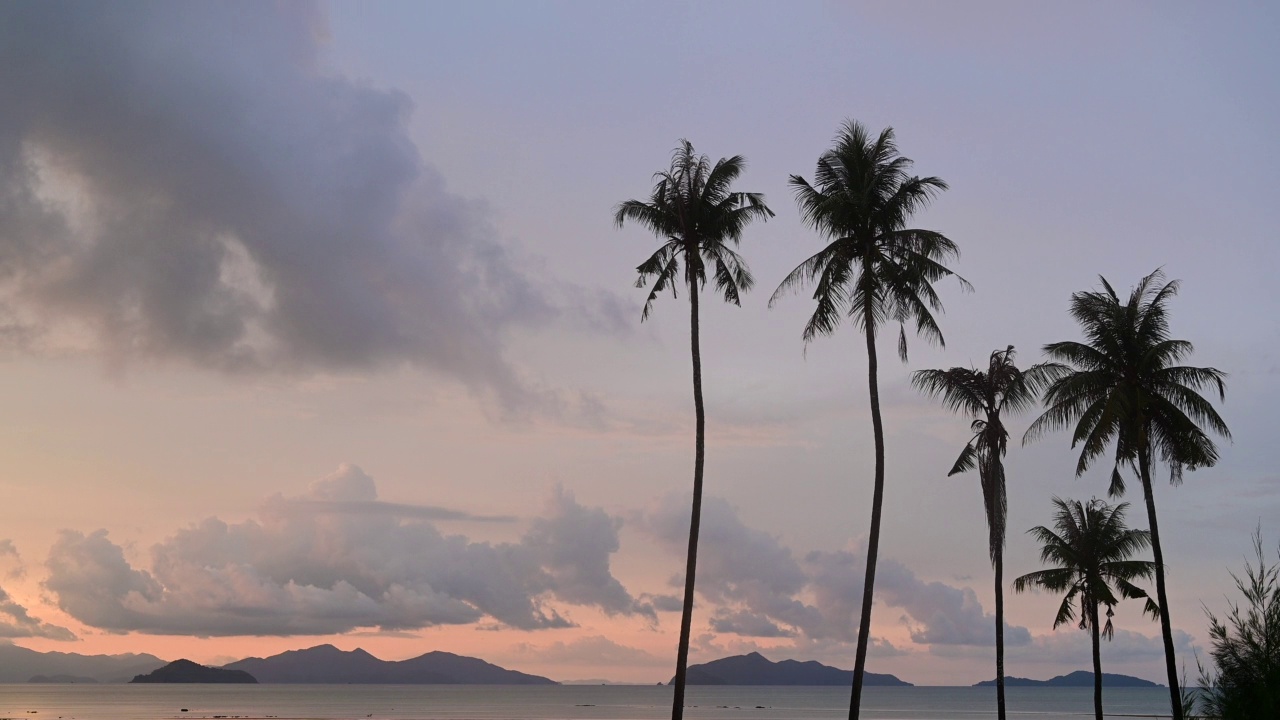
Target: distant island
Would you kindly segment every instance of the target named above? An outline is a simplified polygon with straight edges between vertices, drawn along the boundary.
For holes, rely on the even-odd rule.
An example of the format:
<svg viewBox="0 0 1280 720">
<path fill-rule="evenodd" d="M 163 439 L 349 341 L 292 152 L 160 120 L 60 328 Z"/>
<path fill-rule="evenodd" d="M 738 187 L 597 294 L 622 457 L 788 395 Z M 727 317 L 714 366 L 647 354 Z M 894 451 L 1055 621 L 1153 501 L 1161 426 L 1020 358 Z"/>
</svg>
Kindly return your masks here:
<svg viewBox="0 0 1280 720">
<path fill-rule="evenodd" d="M 1048 680 L 1038 680 L 1016 677 L 1005 677 L 1005 683 L 1006 687 L 1092 687 L 1094 683 L 1094 677 L 1091 671 L 1080 670 L 1064 675 L 1056 676 Z M 1140 678 L 1120 674 L 1102 673 L 1103 687 L 1163 687 L 1162 685 Z M 976 683 L 973 687 L 992 687 L 996 684 L 994 679 Z"/>
<path fill-rule="evenodd" d="M 218 668 L 206 667 L 185 659 L 170 663 L 148 654 L 90 655 L 56 652 L 38 652 L 0 641 L 0 683 L 194 683 L 228 683 L 421 684 L 484 684 L 553 685 L 559 683 L 547 678 L 505 669 L 479 659 L 442 652 L 431 652 L 409 660 L 397 661 L 380 660 L 361 649 L 343 651 L 331 645 L 287 652 L 266 658 L 248 658 Z M 226 675 L 224 671 L 243 671 Z"/>
<path fill-rule="evenodd" d="M 686 680 L 688 685 L 772 685 L 795 686 L 838 686 L 851 685 L 853 671 L 843 670 L 813 661 L 784 660 L 774 663 L 755 651 L 747 655 L 732 656 L 703 664 L 688 665 Z M 864 686 L 913 686 L 890 674 L 865 673 Z M 674 684 L 674 679 L 669 684 Z"/>
<path fill-rule="evenodd" d="M 250 658 L 224 665 L 223 669 L 247 671 L 263 683 L 336 684 L 475 684 L 552 685 L 559 684 L 547 678 L 505 669 L 479 659 L 436 651 L 402 661 L 385 661 L 377 658 L 362 649 L 344 651 L 327 644 L 302 650 L 289 651 L 266 658 Z"/>
<path fill-rule="evenodd" d="M 241 670 L 232 670 L 208 667 L 186 659 L 179 659 L 149 673 L 135 676 L 130 683 L 184 683 L 255 684 L 259 681 L 250 674 Z"/>
</svg>

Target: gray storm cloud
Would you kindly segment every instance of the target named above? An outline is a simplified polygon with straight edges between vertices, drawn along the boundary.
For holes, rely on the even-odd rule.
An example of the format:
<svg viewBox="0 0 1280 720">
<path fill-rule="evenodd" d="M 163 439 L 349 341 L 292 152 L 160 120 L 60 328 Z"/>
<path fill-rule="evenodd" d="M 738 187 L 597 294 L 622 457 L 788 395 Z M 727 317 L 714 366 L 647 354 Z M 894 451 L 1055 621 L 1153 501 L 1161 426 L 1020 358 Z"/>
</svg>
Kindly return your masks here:
<svg viewBox="0 0 1280 720">
<path fill-rule="evenodd" d="M 325 14 L 313 3 L 0 3 L 0 204 L 0 341 L 33 349 L 75 347 L 102 353 L 118 364 L 137 358 L 178 359 L 226 371 L 351 370 L 406 362 L 449 375 L 511 407 L 534 399 L 503 355 L 503 331 L 512 325 L 543 321 L 555 314 L 557 290 L 530 280 L 494 235 L 484 204 L 452 196 L 440 175 L 422 160 L 406 129 L 414 105 L 405 95 L 346 78 L 324 66 Z M 596 298 L 602 319 L 609 323 L 609 298 Z"/>
<path fill-rule="evenodd" d="M 63 530 L 49 554 L 45 586 L 62 610 L 87 625 L 110 631 L 217 636 L 327 634 L 374 627 L 391 632 L 437 625 L 474 623 L 488 617 L 521 630 L 572 626 L 548 601 L 596 607 L 610 614 L 653 616 L 652 608 L 635 600 L 611 574 L 608 559 L 617 548 L 618 523 L 598 508 L 583 508 L 567 493 L 559 489 L 520 543 L 473 542 L 460 535 L 444 535 L 427 520 L 380 512 L 338 513 L 278 496 L 266 502 L 258 519 L 232 525 L 214 518 L 179 531 L 150 550 L 150 568 L 135 568 L 102 529 L 89 534 Z M 314 484 L 303 501 L 378 503 L 374 481 L 356 466 L 346 466 Z"/>
<path fill-rule="evenodd" d="M 808 641 L 836 640 L 855 641 L 865 568 L 864 551 L 814 551 L 799 559 L 778 538 L 744 525 L 734 508 L 721 498 L 704 498 L 699 550 L 697 591 L 716 607 L 710 622 L 714 631 L 753 637 L 798 637 Z M 915 642 L 933 645 L 994 646 L 993 616 L 984 612 L 972 589 L 921 581 L 909 568 L 890 558 L 880 558 L 876 587 L 878 600 L 901 610 Z M 684 498 L 668 494 L 656 507 L 638 519 L 638 524 L 672 552 L 683 552 L 687 539 L 689 508 Z M 1031 643 L 1030 631 L 1023 627 L 1006 625 L 1006 645 L 1017 646 Z"/>
</svg>

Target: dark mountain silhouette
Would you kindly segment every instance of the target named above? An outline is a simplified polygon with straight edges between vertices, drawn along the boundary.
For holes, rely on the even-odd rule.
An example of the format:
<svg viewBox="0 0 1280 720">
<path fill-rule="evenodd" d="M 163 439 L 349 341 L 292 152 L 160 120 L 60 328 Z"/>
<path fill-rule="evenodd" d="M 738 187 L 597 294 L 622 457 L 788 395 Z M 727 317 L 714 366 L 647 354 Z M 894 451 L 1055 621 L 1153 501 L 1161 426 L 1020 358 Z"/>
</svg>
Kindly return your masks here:
<svg viewBox="0 0 1280 720">
<path fill-rule="evenodd" d="M 1065 675 L 1056 676 L 1048 680 L 1038 680 L 1006 676 L 1005 681 L 1006 686 L 1031 687 L 1043 686 L 1052 687 L 1093 687 L 1093 672 L 1084 670 L 1079 670 Z M 1162 685 L 1140 678 L 1120 674 L 1102 673 L 1103 687 L 1163 687 Z M 976 683 L 974 687 L 986 687 L 995 685 L 994 679 Z"/>
<path fill-rule="evenodd" d="M 821 664 L 815 661 L 784 660 L 776 663 L 770 661 L 758 653 L 754 652 L 747 655 L 732 656 L 703 664 L 689 665 L 687 672 L 687 684 L 692 685 L 785 685 L 818 686 L 849 685 L 852 681 L 852 672 Z M 912 685 L 889 674 L 865 673 L 864 685 L 891 686 L 908 686 Z"/>
<path fill-rule="evenodd" d="M 137 675 L 129 682 L 136 683 L 241 683 L 255 684 L 259 682 L 250 674 L 240 670 L 231 670 L 204 666 L 186 659 L 179 659 L 149 673 Z"/>
<path fill-rule="evenodd" d="M 343 651 L 331 645 L 322 645 L 313 648 L 286 652 L 266 658 L 249 658 L 228 664 L 223 668 L 246 671 L 263 683 L 393 684 L 558 684 L 547 678 L 508 670 L 478 659 L 437 651 L 403 661 L 383 661 L 361 649 Z"/>
<path fill-rule="evenodd" d="M 6 643 L 0 643 L 0 683 L 23 683 L 38 677 L 50 678 L 69 677 L 78 682 L 88 679 L 110 683 L 124 683 L 137 674 L 149 672 L 164 665 L 166 661 L 149 654 L 85 655 L 72 653 L 52 652 L 43 653 Z"/>
</svg>

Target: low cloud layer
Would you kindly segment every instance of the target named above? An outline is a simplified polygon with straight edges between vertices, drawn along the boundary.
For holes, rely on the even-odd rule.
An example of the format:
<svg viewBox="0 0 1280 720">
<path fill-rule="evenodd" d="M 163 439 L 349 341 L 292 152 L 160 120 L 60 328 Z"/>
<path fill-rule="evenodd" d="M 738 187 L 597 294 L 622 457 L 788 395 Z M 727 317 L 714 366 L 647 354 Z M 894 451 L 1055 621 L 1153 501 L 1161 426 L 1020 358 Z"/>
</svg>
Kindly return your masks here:
<svg viewBox="0 0 1280 720">
<path fill-rule="evenodd" d="M 792 637 L 807 642 L 853 642 L 856 638 L 865 569 L 865 550 L 815 551 L 799 558 L 776 537 L 746 526 L 727 502 L 718 498 L 705 498 L 699 547 L 698 592 L 716 607 L 709 623 L 715 632 L 760 638 Z M 880 557 L 876 585 L 877 601 L 901 611 L 901 620 L 909 629 L 913 642 L 935 646 L 994 646 L 994 617 L 984 611 L 973 590 L 919 579 L 910 569 L 891 558 Z M 673 553 L 682 553 L 687 543 L 689 508 L 685 499 L 671 494 L 638 520 L 639 525 Z M 1006 646 L 1023 646 L 1032 642 L 1028 628 L 1006 625 Z"/>
<path fill-rule="evenodd" d="M 233 525 L 214 518 L 182 530 L 150 549 L 150 567 L 134 567 L 103 529 L 89 534 L 63 530 L 49 554 L 45 586 L 61 609 L 84 624 L 109 631 L 214 636 L 237 635 L 323 635 L 365 628 L 399 632 L 437 625 L 476 623 L 486 618 L 519 629 L 571 627 L 572 623 L 550 604 L 592 606 L 609 614 L 654 617 L 653 609 L 632 597 L 610 572 L 610 557 L 617 550 L 619 521 L 599 509 L 580 506 L 569 493 L 556 489 L 545 510 L 519 543 L 472 542 L 462 535 L 445 535 L 430 522 L 398 512 L 330 512 L 332 502 L 377 507 L 375 483 L 356 466 L 346 466 L 314 484 L 304 498 L 271 498 L 256 519 Z"/>
<path fill-rule="evenodd" d="M 645 666 L 668 667 L 674 661 L 670 658 L 660 657 L 641 649 L 622 645 L 604 636 L 596 635 L 579 638 L 568 642 L 558 641 L 542 646 L 525 643 L 515 644 L 512 656 L 525 661 L 532 659 L 542 663 L 565 665 L 592 665 L 603 669 L 621 666 Z"/>
<path fill-rule="evenodd" d="M 326 18 L 320 5 L 304 2 L 263 5 L 135 3 L 105 5 L 53 2 L 0 4 L 0 98 L 6 110 L 0 116 L 0 343 L 27 348 L 85 349 L 106 355 L 115 365 L 139 358 L 175 359 L 230 372 L 348 370 L 408 363 L 446 374 L 512 408 L 540 400 L 503 357 L 505 328 L 543 321 L 557 313 L 555 295 L 585 291 L 541 288 L 496 239 L 484 204 L 458 198 L 420 156 L 406 129 L 414 104 L 401 93 L 353 80 L 325 67 Z M 619 323 L 616 300 L 593 296 L 601 324 Z"/>
<path fill-rule="evenodd" d="M 1088 632 L 1068 626 L 1048 634 L 1035 636 L 1028 644 L 1007 648 L 1006 660 L 1021 667 L 1070 668 L 1087 669 L 1092 663 L 1091 639 Z M 1164 659 L 1163 641 L 1158 632 L 1158 626 L 1154 626 L 1135 608 L 1130 620 L 1134 625 L 1151 627 L 1154 634 L 1147 634 L 1124 628 L 1116 628 L 1113 639 L 1102 643 L 1100 649 L 1104 670 L 1108 667 L 1131 665 L 1142 667 Z M 1180 664 L 1191 663 L 1196 653 L 1194 639 L 1186 632 L 1174 629 L 1173 634 L 1175 648 Z M 949 658 L 980 657 L 985 660 L 989 656 L 976 654 L 973 649 L 961 646 L 935 646 L 929 649 L 931 654 Z M 1038 679 L 1048 679 L 1050 670 L 1043 670 L 1037 674 L 1027 674 Z"/>
<path fill-rule="evenodd" d="M 76 636 L 69 630 L 63 627 L 42 622 L 37 618 L 32 617 L 24 606 L 13 600 L 4 589 L 0 587 L 0 639 L 29 638 L 41 638 L 65 641 L 75 640 Z"/>
</svg>

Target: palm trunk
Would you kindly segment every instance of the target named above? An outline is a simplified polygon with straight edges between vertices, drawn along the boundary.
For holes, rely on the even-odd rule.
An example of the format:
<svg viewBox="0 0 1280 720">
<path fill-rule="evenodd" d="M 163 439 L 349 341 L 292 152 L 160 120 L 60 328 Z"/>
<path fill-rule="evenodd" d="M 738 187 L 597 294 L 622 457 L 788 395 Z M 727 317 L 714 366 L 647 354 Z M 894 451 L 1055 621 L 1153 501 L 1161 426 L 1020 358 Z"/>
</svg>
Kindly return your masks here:
<svg viewBox="0 0 1280 720">
<path fill-rule="evenodd" d="M 1164 647 L 1168 685 L 1171 697 L 1172 716 L 1174 720 L 1183 720 L 1181 696 L 1176 668 L 1176 660 L 1169 615 L 1169 604 L 1167 598 L 1163 556 L 1159 535 L 1150 469 L 1150 461 L 1149 450 L 1142 450 L 1139 455 L 1140 473 L 1148 517 L 1151 545 L 1153 551 L 1155 566 L 1157 601 L 1160 608 L 1160 623 Z"/>
<path fill-rule="evenodd" d="M 694 401 L 696 422 L 695 437 L 695 457 L 694 480 L 681 626 L 675 680 L 675 688 L 671 720 L 682 720 L 686 685 L 687 666 L 694 600 L 695 576 L 702 499 L 705 452 L 705 413 L 703 400 L 699 335 L 699 301 L 696 282 L 690 281 L 691 323 L 690 327 Z"/>
<path fill-rule="evenodd" d="M 1100 658 L 1100 634 L 1098 622 L 1098 610 L 1096 602 L 1090 602 L 1089 612 L 1090 616 L 1092 647 L 1092 654 L 1094 673 L 1094 708 L 1096 720 L 1104 720 L 1102 700 L 1102 676 Z"/>
<path fill-rule="evenodd" d="M 873 590 L 878 554 L 884 487 L 884 441 L 879 399 L 877 374 L 878 370 L 874 330 L 874 320 L 868 308 L 865 320 L 868 367 L 869 396 L 873 427 L 875 451 L 875 468 L 871 523 L 868 542 L 863 596 L 852 685 L 849 720 L 858 720 L 861 694 L 865 672 L 865 664 L 870 632 Z"/>
<path fill-rule="evenodd" d="M 994 560 L 995 576 L 995 605 L 996 627 L 996 677 L 998 720 L 1006 720 L 1005 684 L 1004 669 L 1004 610 L 1002 580 L 1003 563 L 1002 548 L 997 547 Z"/>
</svg>

